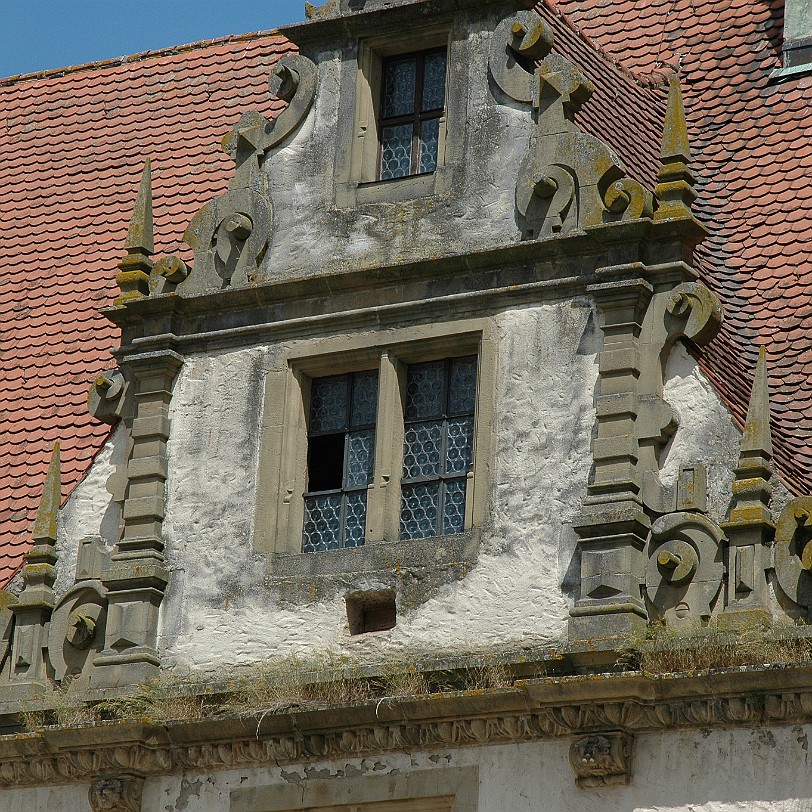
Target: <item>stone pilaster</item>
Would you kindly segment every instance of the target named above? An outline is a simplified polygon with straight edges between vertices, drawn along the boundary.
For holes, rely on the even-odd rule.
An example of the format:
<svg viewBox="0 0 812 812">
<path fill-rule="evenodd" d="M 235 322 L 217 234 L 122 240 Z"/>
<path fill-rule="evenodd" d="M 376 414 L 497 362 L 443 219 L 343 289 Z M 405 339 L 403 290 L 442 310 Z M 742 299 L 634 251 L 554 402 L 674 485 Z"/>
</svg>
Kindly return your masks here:
<svg viewBox="0 0 812 812">
<path fill-rule="evenodd" d="M 643 550 L 650 525 L 642 503 L 636 431 L 641 363 L 640 339 L 644 317 L 653 293 L 652 286 L 640 277 L 592 285 L 589 290 L 594 296 L 603 318 L 604 345 L 599 359 L 600 389 L 597 401 L 597 434 L 593 450 L 595 471 L 581 515 L 574 528 L 580 537 L 581 557 L 581 592 L 571 613 L 569 636 L 573 639 L 587 639 L 629 633 L 645 623 L 646 613 L 640 590 L 644 574 Z"/>
<path fill-rule="evenodd" d="M 769 623 L 771 618 L 768 588 L 765 572 L 770 565 L 768 554 L 775 528 L 769 504 L 771 495 L 772 455 L 770 412 L 765 348 L 761 346 L 743 435 L 740 446 L 740 457 L 733 484 L 733 500 L 728 519 L 722 526 L 729 541 L 727 556 L 727 576 L 725 606 L 717 621 L 721 628 L 735 628 Z"/>
<path fill-rule="evenodd" d="M 157 650 L 157 629 L 159 608 L 169 576 L 164 559 L 162 530 L 167 472 L 167 444 L 170 432 L 169 409 L 173 381 L 182 364 L 182 359 L 177 353 L 167 350 L 129 357 L 127 363 L 134 380 L 134 417 L 132 423 L 132 447 L 128 462 L 122 533 L 103 578 L 109 599 L 105 644 L 105 648 L 93 662 L 97 669 L 92 680 L 100 685 L 117 685 L 141 681 L 156 673 L 159 665 Z"/>
<path fill-rule="evenodd" d="M 33 531 L 34 544 L 27 554 L 22 571 L 24 586 L 17 602 L 10 606 L 15 618 L 12 648 L 11 681 L 21 689 L 33 693 L 44 691 L 48 683 L 44 650 L 47 645 L 47 625 L 50 620 L 55 604 L 53 586 L 55 582 L 57 557 L 56 548 L 58 516 L 61 499 L 60 445 L 56 443 L 53 450 Z"/>
</svg>

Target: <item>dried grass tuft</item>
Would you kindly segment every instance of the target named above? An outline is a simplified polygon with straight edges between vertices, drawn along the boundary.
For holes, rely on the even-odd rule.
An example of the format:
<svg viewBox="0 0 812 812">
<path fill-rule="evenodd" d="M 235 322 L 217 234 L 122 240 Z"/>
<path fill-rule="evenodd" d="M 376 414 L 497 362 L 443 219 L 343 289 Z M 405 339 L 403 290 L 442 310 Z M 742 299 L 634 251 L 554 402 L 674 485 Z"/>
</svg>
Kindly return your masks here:
<svg viewBox="0 0 812 812">
<path fill-rule="evenodd" d="M 652 675 L 667 673 L 720 669 L 746 666 L 799 664 L 812 662 L 812 638 L 801 636 L 775 636 L 761 628 L 732 632 L 703 627 L 690 627 L 683 630 L 669 629 L 663 626 L 651 626 L 643 638 L 632 641 L 619 662 L 625 666 Z"/>
</svg>

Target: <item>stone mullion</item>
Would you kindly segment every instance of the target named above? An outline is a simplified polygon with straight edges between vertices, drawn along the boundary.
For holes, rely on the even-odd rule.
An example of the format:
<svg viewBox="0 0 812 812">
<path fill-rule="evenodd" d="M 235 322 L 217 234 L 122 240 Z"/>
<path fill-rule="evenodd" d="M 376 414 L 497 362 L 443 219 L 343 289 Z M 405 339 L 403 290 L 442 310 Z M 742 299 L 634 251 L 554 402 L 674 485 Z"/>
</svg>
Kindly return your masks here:
<svg viewBox="0 0 812 812">
<path fill-rule="evenodd" d="M 646 613 L 640 592 L 644 562 L 642 552 L 650 524 L 642 506 L 636 426 L 641 368 L 641 336 L 643 320 L 653 293 L 652 287 L 641 278 L 595 285 L 590 288 L 603 317 L 604 344 L 599 359 L 600 387 L 596 405 L 597 433 L 593 449 L 595 471 L 576 529 L 581 550 L 581 588 L 570 622 L 570 636 L 579 639 L 608 636 L 631 631 L 644 621 Z"/>
<path fill-rule="evenodd" d="M 95 681 L 103 686 L 142 681 L 156 673 L 159 662 L 157 652 L 157 632 L 159 607 L 170 575 L 164 566 L 162 526 L 165 506 L 165 487 L 167 476 L 167 444 L 170 432 L 169 409 L 173 379 L 182 364 L 182 357 L 171 351 L 144 354 L 127 359 L 135 382 L 134 414 L 131 431 L 132 447 L 127 466 L 127 481 L 122 535 L 111 557 L 110 566 L 102 579 L 108 591 L 108 618 L 106 626 L 105 648 L 94 661 L 98 669 Z"/>
<path fill-rule="evenodd" d="M 374 480 L 368 491 L 366 542 L 395 541 L 399 536 L 400 492 L 400 475 L 402 467 L 403 445 L 403 413 L 401 395 L 402 366 L 391 352 L 386 351 L 381 354 L 379 385 L 379 396 L 376 429 Z"/>
</svg>

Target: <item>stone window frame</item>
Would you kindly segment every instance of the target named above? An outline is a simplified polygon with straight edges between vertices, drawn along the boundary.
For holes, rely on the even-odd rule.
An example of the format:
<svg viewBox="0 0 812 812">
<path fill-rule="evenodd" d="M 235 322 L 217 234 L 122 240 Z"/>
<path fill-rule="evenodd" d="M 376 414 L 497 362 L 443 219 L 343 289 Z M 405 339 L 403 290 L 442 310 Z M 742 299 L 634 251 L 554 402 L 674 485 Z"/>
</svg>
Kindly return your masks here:
<svg viewBox="0 0 812 812">
<path fill-rule="evenodd" d="M 360 205 L 403 201 L 449 195 L 453 187 L 453 175 L 464 154 L 463 140 L 466 126 L 465 101 L 467 97 L 466 44 L 461 35 L 455 36 L 454 23 L 450 19 L 397 36 L 388 35 L 359 39 L 354 57 L 346 55 L 342 62 L 341 97 L 339 107 L 339 128 L 344 144 L 339 145 L 336 158 L 336 207 L 341 208 L 354 208 Z M 383 63 L 387 58 L 444 47 L 447 54 L 446 102 L 444 113 L 440 119 L 437 168 L 432 172 L 385 180 L 379 180 L 379 149 L 380 145 L 379 118 L 381 98 Z"/>
<path fill-rule="evenodd" d="M 311 558 L 335 556 L 343 550 L 306 553 L 301 551 L 307 469 L 307 419 L 310 381 L 315 377 L 380 368 L 373 482 L 367 491 L 367 526 L 364 546 L 357 548 L 359 553 L 375 544 L 393 542 L 408 546 L 417 542 L 399 540 L 404 425 L 403 396 L 407 364 L 457 356 L 476 355 L 478 360 L 473 462 L 466 490 L 465 534 L 482 526 L 486 518 L 486 500 L 494 451 L 493 445 L 496 352 L 492 320 L 486 318 L 434 325 L 404 327 L 370 335 L 308 339 L 291 346 L 266 378 L 264 415 L 261 435 L 254 545 L 259 552 Z M 457 539 L 460 534 L 430 537 L 434 539 Z"/>
<path fill-rule="evenodd" d="M 366 775 L 355 778 L 316 780 L 309 779 L 298 782 L 237 789 L 230 792 L 231 812 L 368 812 L 422 812 L 427 809 L 454 812 L 476 812 L 479 806 L 479 772 L 477 766 L 425 770 L 403 773 L 395 771 L 384 775 Z"/>
</svg>

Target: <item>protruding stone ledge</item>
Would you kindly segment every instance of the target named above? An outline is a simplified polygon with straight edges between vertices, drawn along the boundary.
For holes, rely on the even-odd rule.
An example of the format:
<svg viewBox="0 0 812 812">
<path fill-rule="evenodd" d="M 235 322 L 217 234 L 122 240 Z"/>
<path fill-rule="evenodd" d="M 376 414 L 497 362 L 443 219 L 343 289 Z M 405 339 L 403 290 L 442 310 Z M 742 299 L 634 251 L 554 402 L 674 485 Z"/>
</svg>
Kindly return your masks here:
<svg viewBox="0 0 812 812">
<path fill-rule="evenodd" d="M 512 743 L 573 736 L 632 734 L 675 729 L 799 724 L 812 722 L 812 666 L 740 668 L 651 678 L 638 673 L 534 679 L 518 682 L 514 688 L 433 695 L 429 703 L 425 697 L 370 701 L 358 704 L 275 714 L 260 710 L 246 716 L 161 723 L 108 722 L 87 726 L 53 728 L 0 737 L 0 787 L 92 782 L 111 774 L 138 776 L 163 775 L 190 769 L 215 770 L 409 750 Z"/>
</svg>

